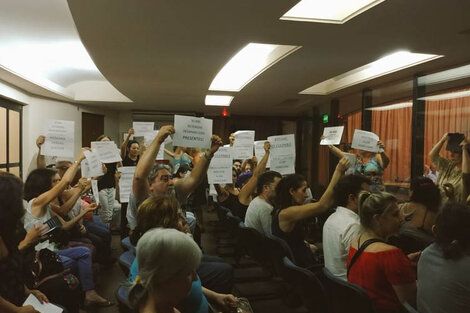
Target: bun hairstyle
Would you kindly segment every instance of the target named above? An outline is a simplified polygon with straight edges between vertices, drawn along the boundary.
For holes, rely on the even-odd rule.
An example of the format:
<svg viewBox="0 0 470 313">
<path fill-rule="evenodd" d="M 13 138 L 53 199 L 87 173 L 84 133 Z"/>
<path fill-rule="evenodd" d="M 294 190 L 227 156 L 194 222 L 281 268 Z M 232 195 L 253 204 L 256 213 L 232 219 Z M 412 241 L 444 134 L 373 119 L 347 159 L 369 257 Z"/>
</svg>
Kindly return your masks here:
<svg viewBox="0 0 470 313">
<path fill-rule="evenodd" d="M 396 203 L 397 199 L 392 195 L 388 193 L 384 192 L 371 192 L 363 191 L 359 193 L 359 213 L 361 225 L 366 228 L 373 229 L 373 216 L 377 214 L 382 215 L 388 208 L 391 204 Z"/>
<path fill-rule="evenodd" d="M 146 232 L 138 242 L 136 256 L 138 261 L 139 275 L 129 293 L 129 301 L 132 307 L 138 310 L 145 302 L 148 296 L 154 292 L 160 287 L 165 285 L 168 281 L 176 277 L 190 273 L 196 270 L 199 265 L 202 255 L 201 251 L 192 238 L 185 234 L 174 229 L 155 228 Z"/>
<path fill-rule="evenodd" d="M 441 247 L 444 257 L 443 258 L 456 260 L 465 255 L 470 255 L 470 207 L 465 205 L 453 203 L 450 203 L 445 205 L 441 212 L 437 217 L 435 227 L 436 243 Z"/>
</svg>

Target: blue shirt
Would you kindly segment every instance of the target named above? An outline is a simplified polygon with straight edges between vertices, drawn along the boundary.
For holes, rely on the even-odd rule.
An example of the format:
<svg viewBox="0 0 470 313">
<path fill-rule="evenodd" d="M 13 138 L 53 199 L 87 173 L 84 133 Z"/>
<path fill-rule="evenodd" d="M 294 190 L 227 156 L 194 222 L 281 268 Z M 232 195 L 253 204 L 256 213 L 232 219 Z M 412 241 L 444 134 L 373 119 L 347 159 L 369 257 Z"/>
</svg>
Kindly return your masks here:
<svg viewBox="0 0 470 313">
<path fill-rule="evenodd" d="M 201 279 L 197 275 L 197 280 L 192 282 L 190 293 L 177 305 L 177 309 L 184 313 L 208 313 L 208 302 L 202 291 Z M 137 258 L 135 258 L 132 264 L 129 275 L 129 281 L 134 282 L 136 277 L 139 275 L 138 267 Z"/>
</svg>

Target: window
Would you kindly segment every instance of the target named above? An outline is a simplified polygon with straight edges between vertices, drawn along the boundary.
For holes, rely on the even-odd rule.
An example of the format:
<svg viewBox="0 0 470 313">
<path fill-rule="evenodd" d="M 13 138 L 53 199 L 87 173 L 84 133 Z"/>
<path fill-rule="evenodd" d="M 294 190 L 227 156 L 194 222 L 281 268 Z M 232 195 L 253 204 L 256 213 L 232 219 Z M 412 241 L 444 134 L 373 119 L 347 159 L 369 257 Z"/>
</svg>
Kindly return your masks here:
<svg viewBox="0 0 470 313">
<path fill-rule="evenodd" d="M 4 99 L 0 98 L 0 170 L 7 171 L 18 176 L 21 176 L 22 170 L 22 152 L 21 148 L 22 144 L 22 106 Z"/>
</svg>

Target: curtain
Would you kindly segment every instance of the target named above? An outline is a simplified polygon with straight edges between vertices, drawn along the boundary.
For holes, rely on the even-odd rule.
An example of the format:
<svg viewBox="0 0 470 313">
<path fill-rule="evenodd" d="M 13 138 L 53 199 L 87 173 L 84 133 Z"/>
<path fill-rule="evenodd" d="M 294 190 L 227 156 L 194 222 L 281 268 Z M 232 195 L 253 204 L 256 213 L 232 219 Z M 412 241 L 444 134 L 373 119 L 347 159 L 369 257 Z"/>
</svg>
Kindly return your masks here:
<svg viewBox="0 0 470 313">
<path fill-rule="evenodd" d="M 345 136 L 342 136 L 349 145 L 350 143 L 351 145 L 353 137 L 355 128 L 356 129 L 363 129 L 361 128 L 362 118 L 362 114 L 361 110 L 356 112 L 350 113 L 347 116 L 347 127 L 345 127 Z"/>
<path fill-rule="evenodd" d="M 372 131 L 377 134 L 382 142 L 384 143 L 386 152 L 390 159 L 390 163 L 384 173 L 384 182 L 408 181 L 410 177 L 411 143 L 411 138 L 412 132 L 411 128 L 412 124 L 412 107 L 405 108 L 372 112 Z"/>
<path fill-rule="evenodd" d="M 428 165 L 432 163 L 428 155 L 433 146 L 440 140 L 444 133 L 449 133 L 456 132 L 463 133 L 468 137 L 470 134 L 470 97 L 465 97 L 461 98 L 432 101 L 426 101 L 425 106 L 425 119 L 424 154 L 425 164 Z M 449 157 L 449 153 L 445 151 L 445 145 L 441 152 L 442 155 Z M 470 88 L 465 89 L 455 90 L 456 91 L 469 91 Z"/>
</svg>

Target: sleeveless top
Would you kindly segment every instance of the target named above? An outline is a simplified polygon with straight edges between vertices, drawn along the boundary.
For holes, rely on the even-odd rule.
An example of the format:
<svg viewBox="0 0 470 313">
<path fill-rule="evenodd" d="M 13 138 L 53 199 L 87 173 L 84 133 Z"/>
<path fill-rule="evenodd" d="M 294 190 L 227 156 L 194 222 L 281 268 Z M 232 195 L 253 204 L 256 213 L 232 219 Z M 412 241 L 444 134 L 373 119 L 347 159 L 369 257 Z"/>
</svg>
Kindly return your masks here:
<svg viewBox="0 0 470 313">
<path fill-rule="evenodd" d="M 248 206 L 243 204 L 239 202 L 238 196 L 234 195 L 231 193 L 229 193 L 229 197 L 224 201 L 220 203 L 223 206 L 229 208 L 233 215 L 234 215 L 240 218 L 241 218 L 244 222 L 246 213 Z"/>
<path fill-rule="evenodd" d="M 313 254 L 304 242 L 305 236 L 300 222 L 297 223 L 292 231 L 287 233 L 281 230 L 279 223 L 279 216 L 280 210 L 276 210 L 273 217 L 272 228 L 272 234 L 284 240 L 288 244 L 292 251 L 295 258 L 295 262 L 298 266 L 306 268 L 312 266 L 315 262 Z"/>
<path fill-rule="evenodd" d="M 129 158 L 128 154 L 126 154 L 126 156 L 122 162 L 122 165 L 125 166 L 136 166 L 139 161 L 140 157 L 140 155 L 138 155 L 136 160 L 135 161 Z"/>
<path fill-rule="evenodd" d="M 115 175 L 117 164 L 118 163 L 105 163 L 105 165 L 107 169 L 107 173 L 101 177 L 98 181 L 98 190 L 100 191 L 104 189 L 113 188 L 115 188 Z"/>
</svg>

